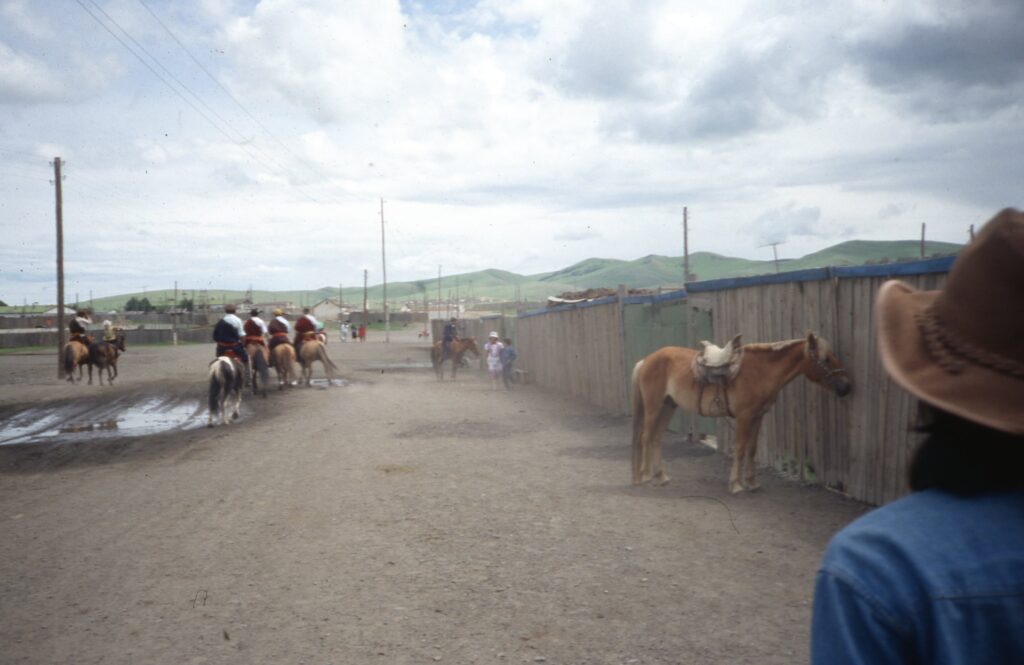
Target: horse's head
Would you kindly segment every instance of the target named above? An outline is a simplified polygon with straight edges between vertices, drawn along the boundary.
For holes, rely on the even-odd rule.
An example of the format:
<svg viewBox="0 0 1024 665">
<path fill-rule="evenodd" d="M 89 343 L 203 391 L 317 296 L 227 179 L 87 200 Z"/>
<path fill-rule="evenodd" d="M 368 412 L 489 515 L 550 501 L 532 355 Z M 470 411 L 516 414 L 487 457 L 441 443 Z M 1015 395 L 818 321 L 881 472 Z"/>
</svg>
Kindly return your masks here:
<svg viewBox="0 0 1024 665">
<path fill-rule="evenodd" d="M 808 332 L 806 341 L 805 354 L 808 364 L 804 371 L 805 375 L 811 380 L 827 387 L 841 397 L 847 395 L 850 391 L 852 386 L 847 371 L 838 358 L 831 350 L 827 341 L 812 332 Z"/>
<path fill-rule="evenodd" d="M 472 352 L 476 358 L 480 358 L 480 353 L 476 343 L 475 337 L 469 337 L 461 339 L 464 343 L 466 350 Z"/>
<path fill-rule="evenodd" d="M 119 351 L 123 352 L 126 350 L 125 345 L 125 334 L 118 334 L 115 341 L 115 345 Z"/>
</svg>

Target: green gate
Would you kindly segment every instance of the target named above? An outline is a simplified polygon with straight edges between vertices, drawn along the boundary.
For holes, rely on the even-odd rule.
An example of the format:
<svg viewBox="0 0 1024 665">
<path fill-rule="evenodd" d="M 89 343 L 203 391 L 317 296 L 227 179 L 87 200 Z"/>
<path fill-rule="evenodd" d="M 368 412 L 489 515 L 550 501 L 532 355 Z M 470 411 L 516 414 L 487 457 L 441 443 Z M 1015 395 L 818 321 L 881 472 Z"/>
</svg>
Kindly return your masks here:
<svg viewBox="0 0 1024 665">
<path fill-rule="evenodd" d="M 710 304 L 697 297 L 687 298 L 683 291 L 656 296 L 631 296 L 624 300 L 623 310 L 625 377 L 628 386 L 633 367 L 637 361 L 663 346 L 682 346 L 695 348 L 700 340 L 714 340 Z M 679 409 L 668 428 L 675 432 L 693 432 L 697 438 L 715 433 L 714 419 L 691 416 Z"/>
</svg>

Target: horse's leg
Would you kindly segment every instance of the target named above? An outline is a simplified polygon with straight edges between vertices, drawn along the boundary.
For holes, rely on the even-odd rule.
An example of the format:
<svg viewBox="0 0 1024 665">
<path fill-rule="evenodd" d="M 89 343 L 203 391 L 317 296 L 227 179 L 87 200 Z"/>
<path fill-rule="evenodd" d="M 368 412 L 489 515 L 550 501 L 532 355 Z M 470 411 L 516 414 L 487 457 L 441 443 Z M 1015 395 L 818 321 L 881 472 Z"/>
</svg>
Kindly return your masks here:
<svg viewBox="0 0 1024 665">
<path fill-rule="evenodd" d="M 748 433 L 747 455 L 743 461 L 745 467 L 742 474 L 744 488 L 751 491 L 759 489 L 760 485 L 756 477 L 756 464 L 755 460 L 758 443 L 759 431 L 762 421 L 763 416 L 758 416 L 752 419 Z"/>
<path fill-rule="evenodd" d="M 653 473 L 653 483 L 657 485 L 665 485 L 671 480 L 664 470 L 662 451 L 662 436 L 672 419 L 677 405 L 667 399 L 662 405 L 657 415 L 652 432 L 652 436 L 649 456 L 650 462 L 650 469 Z"/>
<path fill-rule="evenodd" d="M 741 477 L 751 439 L 751 431 L 756 435 L 757 431 L 756 419 L 746 415 L 738 415 L 736 419 L 736 426 L 735 430 L 736 446 L 730 473 L 729 486 L 730 492 L 735 493 L 742 492 L 744 488 Z"/>
<path fill-rule="evenodd" d="M 660 448 L 661 431 L 657 428 L 662 418 L 662 412 L 664 408 L 664 403 L 644 409 L 641 439 L 640 463 L 639 465 L 640 471 L 639 484 L 649 483 L 654 477 L 654 459 L 661 459 Z M 654 451 L 657 446 L 657 452 Z"/>
</svg>

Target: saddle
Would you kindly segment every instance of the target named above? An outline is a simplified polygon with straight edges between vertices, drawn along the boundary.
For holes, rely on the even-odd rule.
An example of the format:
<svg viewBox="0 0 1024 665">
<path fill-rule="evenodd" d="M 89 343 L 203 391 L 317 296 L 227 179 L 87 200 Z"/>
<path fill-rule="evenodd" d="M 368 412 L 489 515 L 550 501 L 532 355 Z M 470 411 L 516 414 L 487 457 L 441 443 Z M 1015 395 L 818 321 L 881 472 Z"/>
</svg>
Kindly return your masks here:
<svg viewBox="0 0 1024 665">
<path fill-rule="evenodd" d="M 705 416 L 702 407 L 703 390 L 710 385 L 715 386 L 716 393 L 713 403 L 724 407 L 728 416 L 734 417 L 728 398 L 728 387 L 740 373 L 743 353 L 741 341 L 742 334 L 737 334 L 723 348 L 705 340 L 700 341 L 702 349 L 694 356 L 691 367 L 698 388 L 697 409 L 700 416 Z"/>
</svg>

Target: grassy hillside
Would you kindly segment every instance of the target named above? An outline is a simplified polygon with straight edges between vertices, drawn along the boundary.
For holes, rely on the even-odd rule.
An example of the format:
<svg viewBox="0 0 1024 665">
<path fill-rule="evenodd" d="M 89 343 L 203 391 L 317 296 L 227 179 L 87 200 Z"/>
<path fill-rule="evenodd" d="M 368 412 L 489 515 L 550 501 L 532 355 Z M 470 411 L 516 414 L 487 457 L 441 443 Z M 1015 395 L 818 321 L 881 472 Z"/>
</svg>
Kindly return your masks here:
<svg viewBox="0 0 1024 665">
<path fill-rule="evenodd" d="M 626 284 L 631 288 L 679 288 L 683 283 L 682 257 L 651 255 L 631 261 L 591 258 L 553 272 L 524 275 L 493 269 L 442 277 L 441 298 L 446 300 L 458 294 L 460 298 L 512 301 L 516 299 L 537 301 L 558 293 Z M 780 261 L 782 271 L 817 267 L 859 265 L 919 257 L 920 246 L 917 241 L 856 241 L 845 242 L 800 258 Z M 690 256 L 690 272 L 701 280 L 775 273 L 774 261 L 757 261 L 702 252 Z M 300 306 L 314 304 L 325 298 L 335 298 L 339 295 L 336 286 L 304 291 L 275 291 L 253 290 L 253 299 L 257 302 L 289 302 Z M 425 296 L 433 302 L 438 298 L 438 281 L 436 278 L 388 284 L 388 299 L 394 305 L 409 301 L 422 302 Z M 166 289 L 96 299 L 94 305 L 97 310 L 123 309 L 128 298 L 146 296 L 154 306 L 164 306 L 173 299 L 173 290 Z M 197 304 L 205 297 L 210 303 L 241 302 L 246 295 L 244 291 L 181 289 L 178 299 L 195 297 Z M 952 254 L 959 250 L 960 245 L 940 242 L 926 242 L 925 252 L 927 256 Z M 363 295 L 361 287 L 344 288 L 343 298 L 346 304 L 361 308 Z M 370 306 L 379 306 L 383 295 L 382 285 L 374 285 L 367 290 Z"/>
</svg>

